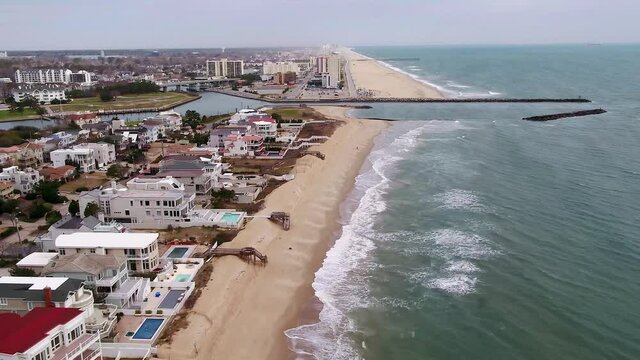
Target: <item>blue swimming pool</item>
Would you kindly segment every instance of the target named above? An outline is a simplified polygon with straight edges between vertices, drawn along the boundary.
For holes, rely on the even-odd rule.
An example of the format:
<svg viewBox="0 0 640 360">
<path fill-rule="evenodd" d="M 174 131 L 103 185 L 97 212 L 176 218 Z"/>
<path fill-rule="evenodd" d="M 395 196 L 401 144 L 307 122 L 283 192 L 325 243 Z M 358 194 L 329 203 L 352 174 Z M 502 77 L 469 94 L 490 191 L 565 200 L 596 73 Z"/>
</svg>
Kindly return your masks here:
<svg viewBox="0 0 640 360">
<path fill-rule="evenodd" d="M 158 307 L 158 308 L 163 309 L 172 309 L 181 301 L 179 300 L 178 300 L 186 290 L 170 290 L 167 294 L 163 299 Z"/>
<path fill-rule="evenodd" d="M 241 215 L 242 214 L 236 213 L 226 213 L 222 216 L 221 220 L 226 223 L 235 224 L 239 222 Z"/>
<path fill-rule="evenodd" d="M 186 282 L 190 280 L 191 276 L 192 275 L 186 274 L 178 274 L 177 276 L 176 274 L 175 280 L 178 282 Z"/>
<path fill-rule="evenodd" d="M 147 318 L 149 319 L 145 319 L 138 329 L 136 331 L 132 338 L 140 340 L 149 340 L 153 338 L 155 334 L 163 323 L 164 319 Z"/>
<path fill-rule="evenodd" d="M 174 247 L 172 251 L 166 256 L 169 258 L 182 258 L 186 254 L 189 249 L 188 247 Z"/>
</svg>

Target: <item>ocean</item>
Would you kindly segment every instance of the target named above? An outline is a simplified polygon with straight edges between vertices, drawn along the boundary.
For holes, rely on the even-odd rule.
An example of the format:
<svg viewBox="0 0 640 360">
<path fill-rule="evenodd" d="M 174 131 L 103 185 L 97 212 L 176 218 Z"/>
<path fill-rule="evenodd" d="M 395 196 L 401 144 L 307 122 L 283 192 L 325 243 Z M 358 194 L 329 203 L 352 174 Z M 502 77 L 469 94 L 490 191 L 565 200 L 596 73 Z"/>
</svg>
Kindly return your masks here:
<svg viewBox="0 0 640 360">
<path fill-rule="evenodd" d="M 587 97 L 593 104 L 374 104 L 372 109 L 351 111 L 353 116 L 386 118 L 398 120 L 380 136 L 341 211 L 343 230 L 316 275 L 313 287 L 323 305 L 318 322 L 286 331 L 299 359 L 582 359 L 640 359 L 640 126 L 640 45 L 555 46 L 435 47 L 367 47 L 354 50 L 377 59 L 419 58 L 415 60 L 388 61 L 388 65 L 440 88 L 450 96 Z M 522 121 L 523 116 L 605 107 L 607 114 L 542 123 Z"/>
</svg>

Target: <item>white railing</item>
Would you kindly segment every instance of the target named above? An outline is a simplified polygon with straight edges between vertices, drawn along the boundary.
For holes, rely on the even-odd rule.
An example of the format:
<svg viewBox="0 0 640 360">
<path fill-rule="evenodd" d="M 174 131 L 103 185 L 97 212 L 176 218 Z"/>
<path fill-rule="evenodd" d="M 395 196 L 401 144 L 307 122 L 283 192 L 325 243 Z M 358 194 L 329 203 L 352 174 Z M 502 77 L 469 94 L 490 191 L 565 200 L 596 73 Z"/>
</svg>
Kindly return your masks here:
<svg viewBox="0 0 640 360">
<path fill-rule="evenodd" d="M 100 337 L 100 335 L 96 333 L 91 335 L 86 339 L 82 341 L 76 346 L 72 349 L 64 353 L 64 356 L 54 356 L 52 360 L 60 360 L 64 359 L 66 360 L 73 359 L 92 344 L 98 341 Z M 100 349 L 96 350 L 100 352 Z"/>
</svg>

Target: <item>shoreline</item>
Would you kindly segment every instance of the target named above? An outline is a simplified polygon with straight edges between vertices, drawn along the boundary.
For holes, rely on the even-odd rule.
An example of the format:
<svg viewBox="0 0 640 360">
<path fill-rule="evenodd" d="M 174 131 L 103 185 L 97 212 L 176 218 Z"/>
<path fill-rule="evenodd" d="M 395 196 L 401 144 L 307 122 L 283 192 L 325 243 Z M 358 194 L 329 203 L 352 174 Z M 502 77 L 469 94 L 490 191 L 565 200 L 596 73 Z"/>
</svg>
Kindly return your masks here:
<svg viewBox="0 0 640 360">
<path fill-rule="evenodd" d="M 224 359 L 282 359 L 290 357 L 289 342 L 284 331 L 297 326 L 302 312 L 316 294 L 312 286 L 317 270 L 321 267 L 327 252 L 341 228 L 339 210 L 355 183 L 355 179 L 374 145 L 374 140 L 389 124 L 383 121 L 346 118 L 346 107 L 313 107 L 329 118 L 344 122 L 326 142 L 311 149 L 325 154 L 325 161 L 309 156 L 298 159 L 293 172 L 295 179 L 279 187 L 266 198 L 265 208 L 257 214 L 262 215 L 275 211 L 287 211 L 292 215 L 291 229 L 287 232 L 265 219 L 254 218 L 233 241 L 222 246 L 237 247 L 252 246 L 269 256 L 269 264 L 264 267 L 254 266 L 232 258 L 216 259 L 210 282 L 187 317 L 189 325 L 175 333 L 171 343 L 160 345 L 158 351 L 159 358 L 210 358 L 211 354 Z"/>
<path fill-rule="evenodd" d="M 363 89 L 368 97 L 375 99 L 400 98 L 425 99 L 447 99 L 444 93 L 434 85 L 430 84 L 413 77 L 407 73 L 384 62 L 371 58 L 344 47 L 341 51 L 346 60 L 345 66 L 349 67 L 349 74 L 356 89 Z"/>
</svg>

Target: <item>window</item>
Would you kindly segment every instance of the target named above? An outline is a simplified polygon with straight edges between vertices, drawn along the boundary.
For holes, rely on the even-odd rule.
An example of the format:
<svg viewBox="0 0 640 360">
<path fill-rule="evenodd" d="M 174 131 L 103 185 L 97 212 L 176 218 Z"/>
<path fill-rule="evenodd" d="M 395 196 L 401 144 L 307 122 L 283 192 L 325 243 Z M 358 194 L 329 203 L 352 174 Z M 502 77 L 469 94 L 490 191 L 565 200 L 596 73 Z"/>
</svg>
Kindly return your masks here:
<svg viewBox="0 0 640 360">
<path fill-rule="evenodd" d="M 94 281 L 94 276 L 90 275 L 87 276 L 87 281 L 92 282 Z"/>
<path fill-rule="evenodd" d="M 160 201 L 156 201 L 156 206 L 160 206 Z"/>
<path fill-rule="evenodd" d="M 130 211 L 129 210 L 125 210 L 125 215 L 129 216 L 130 215 Z"/>
<path fill-rule="evenodd" d="M 66 253 L 65 249 L 59 249 L 59 254 L 61 255 L 65 255 Z"/>
<path fill-rule="evenodd" d="M 145 201 L 145 206 L 149 206 L 150 204 L 150 202 L 149 201 Z"/>
<path fill-rule="evenodd" d="M 142 263 L 144 271 L 145 270 L 149 270 L 150 266 L 149 265 L 149 261 L 145 260 Z"/>
<path fill-rule="evenodd" d="M 90 251 L 90 253 L 96 253 L 96 249 L 95 248 L 91 248 Z"/>
<path fill-rule="evenodd" d="M 165 210 L 164 212 L 164 216 L 168 216 L 168 211 Z"/>
<path fill-rule="evenodd" d="M 28 303 L 27 301 L 27 307 L 29 311 L 33 309 L 34 308 L 33 303 L 29 301 Z"/>
<path fill-rule="evenodd" d="M 44 350 L 35 356 L 34 355 L 33 360 L 47 360 L 48 358 L 47 353 L 48 349 L 46 349 Z"/>
<path fill-rule="evenodd" d="M 163 201 L 163 206 L 168 206 L 168 202 L 167 201 Z"/>
<path fill-rule="evenodd" d="M 0 304 L 1 306 L 5 306 L 8 305 L 8 300 L 5 298 L 0 298 Z"/>
<path fill-rule="evenodd" d="M 151 216 L 151 211 L 148 211 L 147 209 L 146 214 L 147 216 Z"/>
<path fill-rule="evenodd" d="M 130 201 L 130 206 L 133 206 L 133 201 Z"/>
<path fill-rule="evenodd" d="M 51 347 L 53 351 L 55 351 L 62 346 L 62 341 L 61 334 L 57 334 L 52 340 L 51 343 Z"/>
</svg>

